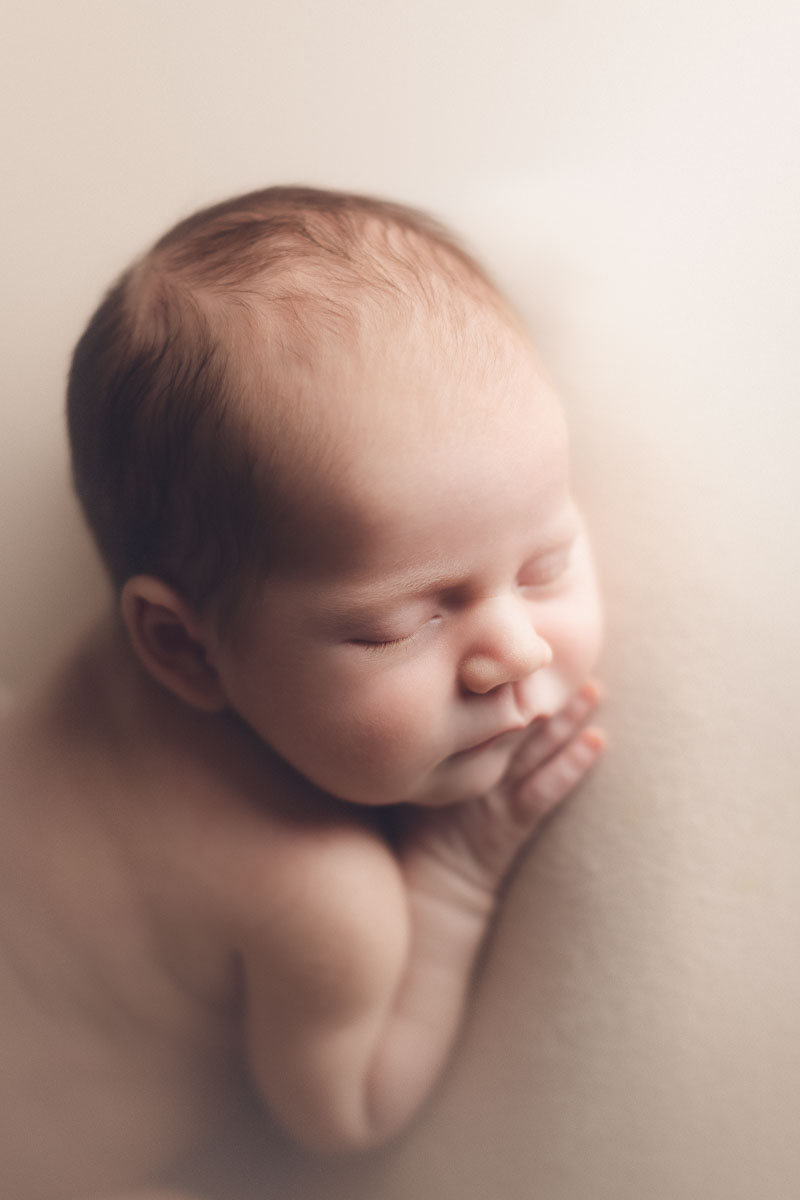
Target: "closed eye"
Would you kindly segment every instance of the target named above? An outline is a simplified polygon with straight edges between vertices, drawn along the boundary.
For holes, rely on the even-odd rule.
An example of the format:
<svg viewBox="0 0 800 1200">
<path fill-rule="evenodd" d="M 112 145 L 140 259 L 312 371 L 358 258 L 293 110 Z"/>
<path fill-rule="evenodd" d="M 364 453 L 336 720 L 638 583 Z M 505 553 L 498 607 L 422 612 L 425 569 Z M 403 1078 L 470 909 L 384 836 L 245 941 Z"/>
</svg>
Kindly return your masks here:
<svg viewBox="0 0 800 1200">
<path fill-rule="evenodd" d="M 564 578 L 571 564 L 571 556 L 572 546 L 551 552 L 534 560 L 524 566 L 518 578 L 518 585 L 523 588 L 544 589 L 557 583 Z"/>
<path fill-rule="evenodd" d="M 441 614 L 435 614 L 422 621 L 419 625 L 408 633 L 392 636 L 375 634 L 374 636 L 353 638 L 349 639 L 349 644 L 361 647 L 368 650 L 387 650 L 411 643 L 426 632 L 431 630 L 441 622 Z"/>
<path fill-rule="evenodd" d="M 409 634 L 391 638 L 369 639 L 362 638 L 350 639 L 350 644 L 373 650 L 388 649 L 411 641 L 416 635 L 416 631 Z"/>
</svg>

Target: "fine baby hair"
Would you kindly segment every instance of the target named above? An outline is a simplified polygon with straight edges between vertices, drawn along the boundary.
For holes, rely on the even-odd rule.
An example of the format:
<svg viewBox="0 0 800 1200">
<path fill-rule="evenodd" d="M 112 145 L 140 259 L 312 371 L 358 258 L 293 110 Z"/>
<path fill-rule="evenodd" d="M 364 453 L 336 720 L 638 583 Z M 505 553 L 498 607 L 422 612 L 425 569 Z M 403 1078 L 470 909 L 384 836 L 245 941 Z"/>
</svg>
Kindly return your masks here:
<svg viewBox="0 0 800 1200">
<path fill-rule="evenodd" d="M 280 556 L 282 539 L 290 538 L 288 494 L 293 471 L 308 469 L 301 459 L 289 460 L 285 421 L 268 419 L 276 393 L 287 393 L 293 361 L 314 359 L 316 339 L 322 331 L 352 340 L 367 322 L 372 332 L 399 311 L 421 310 L 432 324 L 446 307 L 477 301 L 504 309 L 504 302 L 483 270 L 440 223 L 412 208 L 364 196 L 304 187 L 272 187 L 223 202 L 182 220 L 123 274 L 103 299 L 75 349 L 68 384 L 68 420 L 75 488 L 115 588 L 137 573 L 155 574 L 174 587 L 198 610 L 211 605 L 230 614 L 247 582 L 262 577 Z M 255 420 L 271 436 L 254 438 Z"/>
</svg>

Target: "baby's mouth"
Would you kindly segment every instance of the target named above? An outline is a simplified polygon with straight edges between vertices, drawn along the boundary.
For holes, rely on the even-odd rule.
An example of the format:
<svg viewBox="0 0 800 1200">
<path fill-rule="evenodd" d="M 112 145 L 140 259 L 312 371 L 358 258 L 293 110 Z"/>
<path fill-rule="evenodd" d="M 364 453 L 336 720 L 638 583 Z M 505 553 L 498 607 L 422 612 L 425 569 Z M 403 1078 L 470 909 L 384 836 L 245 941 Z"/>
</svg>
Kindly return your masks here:
<svg viewBox="0 0 800 1200">
<path fill-rule="evenodd" d="M 510 737 L 510 735 L 520 733 L 523 727 L 516 726 L 502 730 L 475 744 L 457 752 L 454 757 L 466 756 L 470 755 L 477 754 L 496 745 L 502 740 Z"/>
</svg>

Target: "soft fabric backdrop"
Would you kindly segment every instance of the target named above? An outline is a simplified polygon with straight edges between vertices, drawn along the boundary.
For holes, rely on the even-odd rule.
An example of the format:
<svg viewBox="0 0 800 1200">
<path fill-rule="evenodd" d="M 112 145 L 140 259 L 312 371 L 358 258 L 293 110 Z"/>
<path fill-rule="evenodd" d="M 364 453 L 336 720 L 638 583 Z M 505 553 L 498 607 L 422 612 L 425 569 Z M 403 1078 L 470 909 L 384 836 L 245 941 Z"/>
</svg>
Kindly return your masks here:
<svg viewBox="0 0 800 1200">
<path fill-rule="evenodd" d="M 521 863 L 489 951 L 458 1057 L 424 1116 L 395 1148 L 364 1161 L 318 1166 L 276 1151 L 263 1171 L 277 1196 L 333 1200 L 604 1200 L 794 1200 L 800 1187 L 800 870 L 800 751 L 796 732 L 800 670 L 799 404 L 800 20 L 791 1 L 677 0 L 669 4 L 580 0 L 344 0 L 340 3 L 177 0 L 30 0 L 4 5 L 1 68 L 4 167 L 0 435 L 0 676 L 15 683 L 36 669 L 102 601 L 102 580 L 69 493 L 61 414 L 64 373 L 71 344 L 110 276 L 172 221 L 201 204 L 268 182 L 299 181 L 375 191 L 429 207 L 457 225 L 495 269 L 529 319 L 568 403 L 580 493 L 591 516 L 608 600 L 609 759 Z"/>
</svg>

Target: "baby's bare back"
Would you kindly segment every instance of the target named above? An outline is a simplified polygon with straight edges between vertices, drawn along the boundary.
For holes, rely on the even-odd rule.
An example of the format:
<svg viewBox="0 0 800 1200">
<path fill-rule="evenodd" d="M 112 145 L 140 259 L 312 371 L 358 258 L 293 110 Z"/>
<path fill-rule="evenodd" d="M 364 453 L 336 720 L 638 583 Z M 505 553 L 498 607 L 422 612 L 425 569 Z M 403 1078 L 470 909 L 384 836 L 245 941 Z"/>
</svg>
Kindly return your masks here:
<svg viewBox="0 0 800 1200">
<path fill-rule="evenodd" d="M 117 1193 L 160 1174 L 207 1137 L 234 1100 L 237 1051 L 235 974 L 225 940 L 225 902 L 214 882 L 236 858 L 238 841 L 252 854 L 255 832 L 266 828 L 257 813 L 221 822 L 211 787 L 196 764 L 155 743 L 146 754 L 138 753 L 135 738 L 126 743 L 112 712 L 93 710 L 83 654 L 35 698 L 17 705 L 0 720 L 0 1044 L 0 1194 L 20 1200 L 46 1200 Z"/>
</svg>

